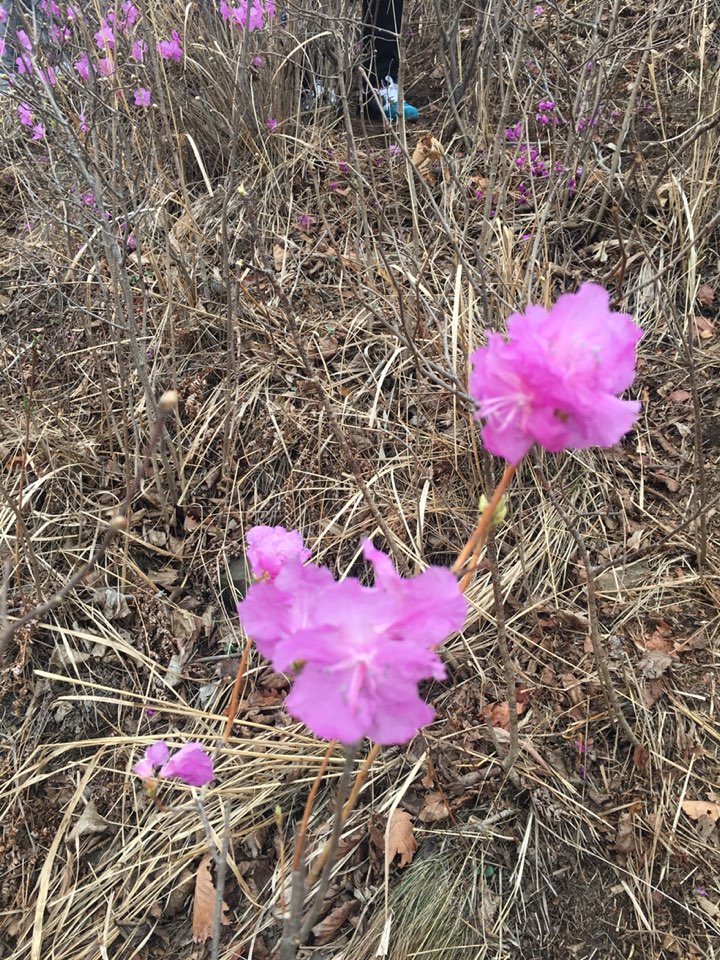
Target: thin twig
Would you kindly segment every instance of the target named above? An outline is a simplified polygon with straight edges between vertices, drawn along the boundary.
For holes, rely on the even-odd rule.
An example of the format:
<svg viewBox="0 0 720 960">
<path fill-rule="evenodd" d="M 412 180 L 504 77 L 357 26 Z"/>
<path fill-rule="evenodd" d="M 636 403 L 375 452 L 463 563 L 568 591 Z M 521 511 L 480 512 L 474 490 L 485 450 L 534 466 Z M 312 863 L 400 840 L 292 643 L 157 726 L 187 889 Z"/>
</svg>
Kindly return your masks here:
<svg viewBox="0 0 720 960">
<path fill-rule="evenodd" d="M 602 688 L 609 712 L 616 719 L 623 731 L 634 746 L 640 745 L 638 738 L 630 726 L 622 711 L 617 694 L 612 681 L 606 656 L 600 636 L 595 579 L 588 552 L 582 537 L 556 496 L 544 472 L 537 453 L 533 452 L 533 468 L 546 494 L 555 508 L 575 543 L 586 571 L 587 602 L 590 636 L 595 662 L 602 680 Z"/>
<path fill-rule="evenodd" d="M 352 771 L 356 754 L 358 749 L 358 743 L 344 746 L 345 762 L 337 793 L 335 807 L 332 833 L 328 845 L 327 859 L 321 875 L 317 892 L 311 908 L 300 929 L 298 945 L 302 945 L 308 937 L 316 921 L 322 907 L 330 882 L 335 853 L 338 845 L 344 823 L 343 810 L 349 789 Z"/>
</svg>

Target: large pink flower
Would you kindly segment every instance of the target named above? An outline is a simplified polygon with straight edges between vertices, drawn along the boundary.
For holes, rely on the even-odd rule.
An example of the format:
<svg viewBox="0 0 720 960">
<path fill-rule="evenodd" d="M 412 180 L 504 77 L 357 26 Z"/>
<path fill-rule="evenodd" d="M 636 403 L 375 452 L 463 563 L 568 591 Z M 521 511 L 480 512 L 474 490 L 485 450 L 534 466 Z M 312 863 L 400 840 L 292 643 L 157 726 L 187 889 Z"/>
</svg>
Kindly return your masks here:
<svg viewBox="0 0 720 960">
<path fill-rule="evenodd" d="M 352 742 L 366 736 L 382 744 L 405 742 L 434 717 L 432 709 L 419 697 L 418 684 L 424 678 L 444 678 L 444 668 L 433 648 L 462 626 L 468 606 L 453 575 L 447 569 L 431 568 L 413 579 L 400 578 L 388 557 L 366 542 L 363 550 L 375 567 L 376 585 L 368 588 L 352 577 L 337 583 L 328 569 L 302 563 L 296 556 L 283 564 L 273 582 L 261 581 L 252 585 L 238 610 L 244 628 L 276 670 L 296 672 L 294 686 L 286 701 L 287 710 L 320 736 Z"/>
<path fill-rule="evenodd" d="M 637 401 L 620 400 L 616 395 L 631 386 L 635 373 L 636 345 L 642 333 L 629 315 L 609 310 L 609 293 L 598 284 L 583 284 L 575 294 L 563 294 L 549 311 L 534 304 L 507 319 L 507 340 L 494 333 L 489 334 L 487 346 L 476 349 L 470 357 L 473 366 L 468 388 L 478 407 L 476 417 L 485 421 L 482 434 L 487 450 L 516 464 L 536 442 L 550 451 L 614 445 L 632 427 L 641 406 Z"/>
</svg>

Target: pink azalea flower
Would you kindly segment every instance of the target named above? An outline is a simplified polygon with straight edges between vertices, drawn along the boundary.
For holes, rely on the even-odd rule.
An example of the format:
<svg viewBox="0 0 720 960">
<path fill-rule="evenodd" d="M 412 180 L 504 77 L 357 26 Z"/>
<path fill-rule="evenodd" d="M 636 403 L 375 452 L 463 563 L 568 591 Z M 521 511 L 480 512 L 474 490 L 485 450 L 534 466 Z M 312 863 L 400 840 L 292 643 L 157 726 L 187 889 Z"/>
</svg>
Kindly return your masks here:
<svg viewBox="0 0 720 960">
<path fill-rule="evenodd" d="M 32 140 L 41 140 L 45 137 L 46 131 L 44 124 L 40 123 L 36 123 L 32 129 Z"/>
<path fill-rule="evenodd" d="M 18 105 L 18 113 L 21 124 L 27 126 L 32 126 L 32 111 L 27 103 L 22 103 Z"/>
<path fill-rule="evenodd" d="M 79 55 L 79 59 L 73 64 L 76 71 L 80 76 L 83 79 L 87 81 L 89 76 L 90 65 L 87 52 L 83 50 Z"/>
<path fill-rule="evenodd" d="M 135 773 L 144 779 L 148 779 L 154 776 L 155 772 L 155 768 L 163 764 L 168 759 L 169 753 L 169 749 L 167 743 L 163 741 L 159 741 L 146 748 L 143 758 L 132 768 Z"/>
<path fill-rule="evenodd" d="M 311 622 L 310 616 L 317 598 L 326 590 L 334 586 L 335 580 L 330 570 L 311 564 L 302 564 L 302 556 L 286 559 L 273 580 L 263 579 L 251 585 L 244 600 L 238 604 L 238 613 L 246 633 L 251 636 L 259 652 L 274 663 L 278 646 L 282 641 L 290 639 L 296 632 L 309 626 Z"/>
<path fill-rule="evenodd" d="M 274 118 L 270 116 L 268 116 L 265 122 L 266 127 L 270 133 L 274 132 L 278 125 L 278 121 Z"/>
<path fill-rule="evenodd" d="M 131 58 L 143 64 L 145 52 L 147 51 L 147 43 L 142 39 L 138 39 L 132 43 L 131 52 Z"/>
<path fill-rule="evenodd" d="M 478 407 L 476 417 L 485 421 L 481 434 L 487 450 L 516 464 L 536 442 L 550 451 L 615 445 L 632 426 L 641 407 L 638 401 L 621 400 L 615 395 L 630 387 L 635 373 L 636 345 L 642 333 L 628 314 L 610 312 L 608 291 L 596 284 L 586 283 L 575 293 L 562 295 L 550 310 L 530 304 L 522 314 L 513 314 L 507 322 L 507 340 L 495 333 L 489 333 L 487 346 L 476 349 L 470 358 L 473 367 L 468 388 Z"/>
<path fill-rule="evenodd" d="M 211 781 L 214 775 L 211 757 L 206 754 L 201 744 L 196 742 L 188 742 L 169 758 L 169 747 L 165 741 L 159 741 L 146 748 L 143 758 L 132 768 L 134 773 L 146 780 L 154 777 L 165 778 L 176 777 L 193 786 L 202 786 Z M 155 769 L 160 768 L 157 774 Z"/>
<path fill-rule="evenodd" d="M 17 29 L 16 34 L 17 38 L 21 45 L 26 51 L 30 52 L 32 49 L 32 45 L 30 40 L 26 32 L 22 29 Z"/>
<path fill-rule="evenodd" d="M 98 59 L 98 70 L 101 76 L 107 77 L 111 75 L 115 72 L 115 65 L 111 56 Z"/>
<path fill-rule="evenodd" d="M 177 62 L 181 61 L 183 53 L 178 32 L 174 30 L 171 35 L 171 40 L 162 40 L 156 43 L 156 47 L 158 51 L 163 59 L 171 59 Z"/>
<path fill-rule="evenodd" d="M 283 562 L 274 580 L 255 582 L 237 608 L 242 624 L 262 654 L 271 659 L 275 670 L 296 672 L 294 686 L 286 701 L 287 710 L 319 736 L 352 742 L 366 736 L 381 744 L 404 743 L 433 718 L 433 710 L 419 697 L 418 684 L 423 678 L 444 678 L 444 668 L 433 648 L 464 623 L 467 604 L 451 571 L 432 567 L 413 579 L 404 579 L 397 574 L 389 558 L 366 541 L 363 551 L 375 568 L 375 585 L 368 588 L 352 577 L 336 583 L 329 569 L 301 563 L 297 556 Z"/>
<path fill-rule="evenodd" d="M 202 786 L 210 782 L 214 776 L 211 756 L 205 753 L 201 744 L 197 742 L 188 742 L 175 753 L 161 768 L 159 772 L 159 777 L 164 778 L 176 777 L 193 786 Z"/>
<path fill-rule="evenodd" d="M 115 45 L 115 37 L 112 28 L 105 19 L 101 19 L 101 27 L 94 35 L 94 39 L 98 47 L 102 49 L 108 48 L 112 49 Z"/>
<path fill-rule="evenodd" d="M 283 526 L 255 526 L 247 533 L 247 556 L 253 577 L 257 579 L 263 578 L 271 581 L 275 579 L 280 570 L 289 560 L 294 559 L 303 562 L 310 558 L 310 550 L 304 546 L 301 534 L 297 531 L 287 531 Z"/>
<path fill-rule="evenodd" d="M 146 88 L 140 87 L 134 91 L 134 101 L 135 105 L 147 108 L 151 103 L 151 91 Z"/>
</svg>

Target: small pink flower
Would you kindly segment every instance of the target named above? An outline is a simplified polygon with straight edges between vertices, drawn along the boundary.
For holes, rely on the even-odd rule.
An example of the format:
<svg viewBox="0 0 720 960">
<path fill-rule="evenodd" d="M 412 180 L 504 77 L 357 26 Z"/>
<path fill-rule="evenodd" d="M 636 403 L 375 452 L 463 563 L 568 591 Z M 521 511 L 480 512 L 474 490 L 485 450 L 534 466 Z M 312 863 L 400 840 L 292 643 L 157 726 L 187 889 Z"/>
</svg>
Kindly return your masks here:
<svg viewBox="0 0 720 960">
<path fill-rule="evenodd" d="M 469 390 L 478 407 L 476 417 L 485 421 L 481 434 L 487 450 L 515 465 L 536 442 L 551 452 L 616 444 L 632 426 L 641 407 L 638 401 L 621 400 L 617 395 L 629 387 L 634 379 L 637 342 L 643 334 L 629 315 L 609 310 L 609 293 L 598 284 L 586 283 L 575 293 L 562 295 L 550 310 L 530 304 L 523 313 L 513 314 L 507 321 L 507 340 L 497 333 L 489 333 L 487 346 L 476 349 L 471 356 L 472 370 L 469 380 Z"/>
<path fill-rule="evenodd" d="M 310 228 L 314 222 L 313 219 L 310 215 L 304 213 L 298 216 L 298 223 L 301 229 L 306 230 Z"/>
<path fill-rule="evenodd" d="M 147 108 L 151 105 L 151 90 L 141 87 L 134 91 L 134 102 L 136 106 Z"/>
<path fill-rule="evenodd" d="M 107 20 L 101 18 L 101 28 L 93 35 L 97 46 L 101 49 L 112 49 L 115 45 L 115 37 L 112 29 Z"/>
<path fill-rule="evenodd" d="M 142 39 L 138 39 L 132 43 L 131 52 L 131 57 L 138 62 L 143 63 L 145 54 L 147 50 L 147 43 Z"/>
<path fill-rule="evenodd" d="M 165 763 L 169 755 L 169 749 L 167 743 L 163 741 L 159 741 L 146 748 L 143 758 L 132 768 L 135 773 L 144 779 L 148 779 L 154 776 L 155 768 Z"/>
<path fill-rule="evenodd" d="M 143 758 L 133 766 L 133 772 L 145 780 L 151 779 L 156 776 L 156 768 L 160 767 L 157 777 L 164 778 L 176 777 L 193 786 L 202 786 L 211 781 L 214 775 L 211 757 L 206 754 L 201 744 L 196 742 L 187 743 L 168 759 L 170 749 L 165 741 L 159 741 L 146 748 Z"/>
<path fill-rule="evenodd" d="M 210 782 L 214 776 L 211 756 L 205 753 L 201 744 L 197 742 L 188 742 L 175 753 L 161 768 L 159 772 L 159 778 L 165 778 L 176 777 L 193 786 L 202 786 Z"/>
<path fill-rule="evenodd" d="M 32 45 L 26 32 L 22 29 L 17 29 L 16 34 L 17 38 L 21 45 L 26 51 L 30 52 L 32 49 Z"/>
<path fill-rule="evenodd" d="M 18 113 L 21 124 L 28 126 L 32 126 L 32 113 L 28 103 L 21 103 L 18 107 Z"/>
<path fill-rule="evenodd" d="M 156 43 L 156 47 L 162 58 L 167 60 L 171 59 L 177 62 L 181 61 L 183 53 L 178 32 L 173 29 L 170 40 L 162 40 Z"/>
<path fill-rule="evenodd" d="M 254 67 L 258 68 L 264 65 L 264 58 L 259 55 L 253 57 L 251 62 Z"/>
<path fill-rule="evenodd" d="M 295 530 L 289 531 L 281 526 L 255 526 L 247 532 L 247 556 L 253 578 L 273 581 L 284 565 L 290 560 L 306 561 L 310 556 L 310 550 L 304 546 L 301 534 Z"/>
<path fill-rule="evenodd" d="M 391 144 L 388 149 L 388 153 L 391 158 L 396 158 L 402 155 L 402 151 L 401 147 L 397 144 Z"/>
<path fill-rule="evenodd" d="M 79 59 L 73 64 L 76 71 L 80 76 L 83 79 L 87 81 L 89 76 L 90 65 L 87 52 L 83 50 L 79 55 Z"/>
<path fill-rule="evenodd" d="M 278 125 L 278 121 L 272 116 L 268 116 L 265 122 L 266 127 L 270 133 L 274 132 Z"/>
<path fill-rule="evenodd" d="M 79 128 L 82 133 L 87 133 L 89 129 L 84 112 L 80 112 L 78 115 Z"/>
<path fill-rule="evenodd" d="M 45 137 L 46 131 L 44 124 L 40 123 L 36 123 L 32 129 L 32 140 L 41 140 Z"/>
</svg>

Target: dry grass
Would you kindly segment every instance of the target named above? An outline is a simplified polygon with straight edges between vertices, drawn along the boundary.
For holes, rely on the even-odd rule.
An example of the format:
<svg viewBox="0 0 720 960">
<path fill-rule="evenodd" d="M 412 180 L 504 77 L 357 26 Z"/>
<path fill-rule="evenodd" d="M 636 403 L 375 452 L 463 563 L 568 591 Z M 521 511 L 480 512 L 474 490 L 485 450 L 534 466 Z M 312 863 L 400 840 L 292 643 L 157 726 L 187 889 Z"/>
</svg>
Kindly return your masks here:
<svg viewBox="0 0 720 960">
<path fill-rule="evenodd" d="M 527 703 L 520 725 L 519 789 L 504 776 L 481 710 L 506 699 L 489 573 L 475 579 L 467 628 L 446 645 L 451 682 L 427 689 L 439 719 L 413 744 L 381 752 L 346 829 L 327 910 L 354 899 L 347 916 L 308 957 L 373 958 L 391 912 L 387 956 L 394 958 L 716 957 L 720 898 L 717 825 L 684 814 L 683 800 L 718 800 L 718 732 L 715 724 L 720 582 L 714 495 L 718 480 L 717 339 L 697 337 L 698 285 L 718 286 L 716 216 L 720 74 L 713 8 L 708 1 L 623 6 L 580 0 L 542 14 L 490 1 L 484 19 L 467 4 L 454 50 L 466 88 L 457 123 L 436 69 L 443 56 L 433 4 L 410 3 L 407 86 L 424 109 L 419 129 L 366 127 L 352 113 L 300 112 L 302 64 L 354 83 L 353 11 L 341 3 L 324 19 L 294 12 L 289 25 L 302 42 L 311 28 L 330 35 L 301 47 L 279 27 L 249 40 L 266 58 L 257 80 L 247 81 L 248 50 L 189 5 L 183 71 L 158 64 L 157 108 L 143 126 L 98 96 L 87 141 L 55 119 L 48 165 L 17 127 L 13 103 L 5 102 L 0 253 L 3 388 L 0 394 L 0 550 L 10 563 L 9 609 L 12 616 L 55 591 L 94 548 L 133 477 L 161 391 L 173 386 L 182 398 L 163 450 L 134 504 L 131 528 L 72 600 L 15 639 L 2 674 L 0 952 L 11 960 L 200 956 L 188 926 L 194 871 L 207 846 L 188 795 L 173 787 L 170 813 L 149 806 L 129 768 L 151 737 L 218 743 L 242 637 L 232 610 L 244 529 L 258 522 L 301 528 L 316 557 L 342 574 L 358 571 L 359 539 L 371 535 L 410 569 L 451 561 L 472 527 L 484 481 L 478 435 L 464 391 L 468 350 L 527 300 L 546 301 L 585 278 L 604 281 L 644 328 L 638 384 L 645 408 L 638 430 L 618 449 L 544 458 L 544 470 L 596 565 L 602 637 L 622 710 L 643 747 L 633 750 L 608 714 L 587 636 L 587 593 L 576 545 L 530 466 L 519 471 L 498 541 L 508 640 Z M 278 939 L 281 843 L 288 845 L 324 748 L 282 712 L 282 684 L 253 653 L 235 733 L 217 752 L 217 777 L 207 794 L 208 817 L 219 831 L 224 799 L 233 801 L 224 957 L 266 958 Z M 547 131 L 545 151 L 566 173 L 533 183 L 528 205 L 514 203 L 519 175 L 502 131 L 551 95 L 572 122 L 603 105 L 603 123 L 574 134 L 574 122 Z M 420 851 L 404 871 L 392 867 L 386 904 L 380 841 L 388 811 L 398 802 L 414 816 Z M 429 130 L 445 149 L 430 184 L 409 163 L 417 142 Z M 310 821 L 310 856 L 321 851 L 339 755 Z M 304 369 L 278 289 L 289 299 L 314 369 Z M 132 224 L 140 254 L 123 255 L 114 238 L 122 222 Z M 353 457 L 341 448 L 316 393 L 321 386 Z M 382 543 L 358 471 L 393 538 Z M 428 820 L 428 804 L 440 791 L 453 817 Z M 108 222 L 77 199 L 87 189 L 102 197 Z M 163 3 L 154 12 L 161 35 L 180 10 Z M 658 678 L 648 648 L 672 658 Z M 467 61 L 478 22 L 480 71 Z M 570 196 L 566 178 L 582 165 L 580 189 Z"/>
</svg>

